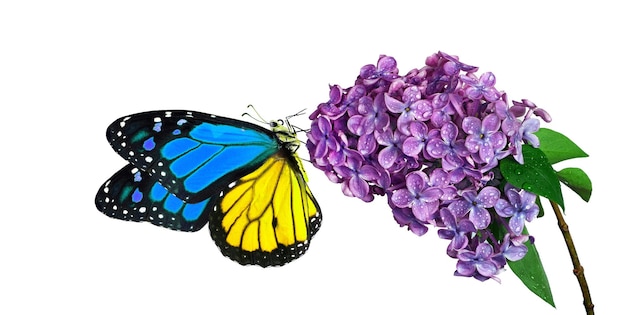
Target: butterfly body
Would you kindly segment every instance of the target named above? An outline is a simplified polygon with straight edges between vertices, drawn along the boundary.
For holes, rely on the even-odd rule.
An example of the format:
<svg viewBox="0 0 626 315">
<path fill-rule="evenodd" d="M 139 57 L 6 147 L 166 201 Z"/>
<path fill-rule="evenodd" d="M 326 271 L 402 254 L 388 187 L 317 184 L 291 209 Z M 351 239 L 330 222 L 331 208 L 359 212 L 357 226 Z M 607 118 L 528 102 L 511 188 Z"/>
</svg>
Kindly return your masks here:
<svg viewBox="0 0 626 315">
<path fill-rule="evenodd" d="M 263 266 L 282 265 L 302 255 L 307 249 L 311 238 L 319 228 L 321 221 L 319 206 L 308 188 L 304 171 L 295 151 L 297 140 L 293 131 L 277 124 L 272 124 L 272 131 L 243 121 L 191 111 L 156 111 L 141 113 L 118 119 L 107 130 L 107 138 L 115 151 L 130 162 L 101 187 L 96 197 L 96 207 L 107 216 L 129 221 L 146 221 L 156 225 L 183 231 L 197 231 L 208 223 L 211 236 L 224 255 L 242 264 L 254 264 Z"/>
</svg>

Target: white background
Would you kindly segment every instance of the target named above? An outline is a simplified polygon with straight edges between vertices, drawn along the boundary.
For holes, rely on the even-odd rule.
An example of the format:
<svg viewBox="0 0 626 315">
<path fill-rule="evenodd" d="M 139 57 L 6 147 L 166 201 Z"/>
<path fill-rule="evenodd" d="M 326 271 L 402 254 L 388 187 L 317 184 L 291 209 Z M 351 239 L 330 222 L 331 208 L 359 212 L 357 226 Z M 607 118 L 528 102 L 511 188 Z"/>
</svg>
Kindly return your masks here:
<svg viewBox="0 0 626 315">
<path fill-rule="evenodd" d="M 440 49 L 497 76 L 497 88 L 507 91 L 510 99 L 527 98 L 549 111 L 555 121 L 543 125 L 568 135 L 592 157 L 557 166 L 580 166 L 590 175 L 595 189 L 588 204 L 566 189 L 566 217 L 583 264 L 598 314 L 614 314 L 622 309 L 624 208 L 623 183 L 624 84 L 623 11 L 609 1 L 562 2 L 560 6 L 543 1 L 524 1 L 515 6 L 496 1 L 383 1 L 345 3 L 338 1 L 312 1 L 308 4 L 272 1 L 206 1 L 3 1 L 0 5 L 0 135 L 1 139 L 0 314 L 64 313 L 69 314 L 200 314 L 204 313 L 293 314 L 359 313 L 412 314 L 584 314 L 581 294 L 553 212 L 529 225 L 552 285 L 556 310 L 531 294 L 509 270 L 500 275 L 502 284 L 452 276 L 456 262 L 445 255 L 446 241 L 438 239 L 434 230 L 420 238 L 397 226 L 383 198 L 368 204 L 342 196 L 339 185 L 331 184 L 321 172 L 307 164 L 311 187 L 323 209 L 324 223 L 306 256 L 282 268 L 243 267 L 223 257 L 205 229 L 196 233 L 175 232 L 153 226 L 109 219 L 96 210 L 93 200 L 98 187 L 125 162 L 108 146 L 104 130 L 114 119 L 131 113 L 160 109 L 189 109 L 238 118 L 251 103 L 267 118 L 280 118 L 306 108 L 308 113 L 328 98 L 328 83 L 351 87 L 362 65 L 376 62 L 380 53 L 396 57 L 401 74 L 423 65 L 426 57 Z M 307 117 L 292 120 L 296 125 L 308 127 Z M 309 156 L 302 147 L 300 156 Z"/>
</svg>

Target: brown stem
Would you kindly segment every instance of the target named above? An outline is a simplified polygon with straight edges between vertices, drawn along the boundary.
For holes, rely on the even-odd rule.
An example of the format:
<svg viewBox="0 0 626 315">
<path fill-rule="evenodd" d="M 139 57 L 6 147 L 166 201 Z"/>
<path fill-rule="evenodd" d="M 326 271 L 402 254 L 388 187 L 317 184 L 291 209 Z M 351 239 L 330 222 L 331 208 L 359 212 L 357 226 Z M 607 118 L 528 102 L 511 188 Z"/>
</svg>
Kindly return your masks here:
<svg viewBox="0 0 626 315">
<path fill-rule="evenodd" d="M 557 218 L 558 224 L 565 241 L 574 267 L 573 272 L 579 283 L 582 293 L 584 306 L 588 315 L 594 315 L 593 305 L 588 285 L 584 274 L 584 270 L 579 260 L 568 226 L 565 221 L 558 204 L 550 200 L 550 202 Z"/>
</svg>

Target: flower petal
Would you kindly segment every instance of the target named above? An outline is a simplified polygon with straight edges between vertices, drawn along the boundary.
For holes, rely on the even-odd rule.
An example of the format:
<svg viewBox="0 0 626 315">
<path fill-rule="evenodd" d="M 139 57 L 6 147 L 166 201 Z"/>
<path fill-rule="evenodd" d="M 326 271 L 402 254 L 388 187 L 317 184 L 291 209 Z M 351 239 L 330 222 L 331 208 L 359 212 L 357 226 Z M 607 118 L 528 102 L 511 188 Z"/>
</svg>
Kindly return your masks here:
<svg viewBox="0 0 626 315">
<path fill-rule="evenodd" d="M 516 214 L 512 216 L 509 220 L 509 226 L 510 228 L 512 233 L 517 236 L 521 234 L 523 230 L 525 221 L 523 213 L 516 213 Z"/>
<path fill-rule="evenodd" d="M 482 203 L 484 207 L 493 207 L 496 203 L 500 197 L 500 191 L 496 188 L 492 186 L 487 186 L 482 189 L 478 194 L 476 198 Z"/>
<path fill-rule="evenodd" d="M 358 198 L 362 198 L 368 194 L 369 190 L 369 186 L 366 181 L 357 176 L 353 176 L 349 181 L 349 187 L 354 196 Z"/>
<path fill-rule="evenodd" d="M 395 205 L 401 208 L 405 208 L 409 207 L 414 200 L 414 196 L 406 189 L 400 189 L 395 191 L 394 191 L 392 195 L 391 200 Z"/>
<path fill-rule="evenodd" d="M 404 112 L 406 107 L 408 107 L 404 103 L 392 97 L 387 94 L 384 94 L 385 106 L 386 104 L 387 109 L 393 113 L 400 113 Z"/>
<path fill-rule="evenodd" d="M 481 120 L 475 117 L 465 117 L 462 122 L 462 128 L 466 133 L 471 134 L 479 134 L 481 130 Z"/>
<path fill-rule="evenodd" d="M 480 207 L 475 207 L 470 210 L 469 214 L 469 218 L 471 222 L 475 225 L 477 229 L 484 229 L 489 226 L 489 225 L 491 221 L 491 217 L 489 213 L 490 212 L 485 209 Z"/>
<path fill-rule="evenodd" d="M 383 148 L 380 152 L 378 156 L 378 161 L 381 166 L 386 169 L 389 169 L 396 161 L 399 155 L 399 150 L 395 147 L 390 146 Z"/>
<path fill-rule="evenodd" d="M 476 270 L 476 265 L 472 262 L 458 260 L 456 267 L 456 270 L 460 275 L 465 276 L 469 276 L 473 275 Z"/>
</svg>

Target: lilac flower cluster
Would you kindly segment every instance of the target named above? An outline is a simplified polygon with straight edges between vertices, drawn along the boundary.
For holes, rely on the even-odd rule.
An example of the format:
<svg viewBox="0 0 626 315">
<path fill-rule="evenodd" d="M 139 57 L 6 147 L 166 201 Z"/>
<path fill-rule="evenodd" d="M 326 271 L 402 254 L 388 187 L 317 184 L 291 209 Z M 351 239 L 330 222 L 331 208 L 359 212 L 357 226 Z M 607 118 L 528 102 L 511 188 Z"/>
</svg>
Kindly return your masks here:
<svg viewBox="0 0 626 315">
<path fill-rule="evenodd" d="M 324 172 L 332 182 L 340 183 L 343 194 L 370 202 L 377 195 L 386 195 L 396 221 L 418 235 L 426 233 L 429 225 L 436 227 L 440 238 L 450 240 L 447 250 L 449 256 L 458 259 L 455 275 L 473 277 L 482 281 L 492 278 L 506 265 L 506 259 L 513 261 L 523 258 L 527 250 L 524 244 L 530 237 L 522 234 L 525 222 L 536 217 L 539 210 L 533 194 L 505 183 L 497 168 L 499 160 L 510 155 L 523 164 L 521 145 L 526 143 L 538 148 L 539 141 L 533 133 L 539 129 L 538 117 L 549 123 L 549 114 L 526 99 L 509 105 L 506 94 L 495 88 L 496 77 L 490 71 L 477 76 L 478 68 L 460 62 L 457 57 L 440 52 L 427 57 L 425 66 L 400 76 L 395 58 L 381 55 L 377 64 L 363 66 L 353 87 L 345 88 L 336 85 L 330 86 L 329 100 L 319 105 L 310 117 L 312 124 L 307 143 L 312 163 Z M 504 233 L 494 233 L 494 226 L 499 226 Z"/>
</svg>

